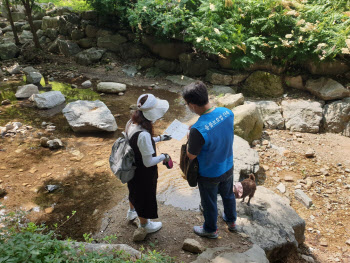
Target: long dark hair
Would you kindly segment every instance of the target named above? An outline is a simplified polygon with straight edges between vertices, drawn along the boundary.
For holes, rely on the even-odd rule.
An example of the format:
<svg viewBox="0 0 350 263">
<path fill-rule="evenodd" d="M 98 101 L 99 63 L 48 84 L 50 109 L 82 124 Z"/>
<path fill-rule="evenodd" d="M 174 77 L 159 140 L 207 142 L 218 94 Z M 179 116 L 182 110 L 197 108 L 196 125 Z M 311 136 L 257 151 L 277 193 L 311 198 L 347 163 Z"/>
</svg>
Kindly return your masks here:
<svg viewBox="0 0 350 263">
<path fill-rule="evenodd" d="M 143 111 L 137 110 L 132 114 L 131 118 L 132 122 L 137 124 L 139 125 L 146 130 L 153 136 L 153 127 L 152 122 L 145 118 L 142 112 Z M 148 95 L 144 95 L 140 100 L 140 104 L 143 105 L 147 99 L 148 97 Z"/>
</svg>

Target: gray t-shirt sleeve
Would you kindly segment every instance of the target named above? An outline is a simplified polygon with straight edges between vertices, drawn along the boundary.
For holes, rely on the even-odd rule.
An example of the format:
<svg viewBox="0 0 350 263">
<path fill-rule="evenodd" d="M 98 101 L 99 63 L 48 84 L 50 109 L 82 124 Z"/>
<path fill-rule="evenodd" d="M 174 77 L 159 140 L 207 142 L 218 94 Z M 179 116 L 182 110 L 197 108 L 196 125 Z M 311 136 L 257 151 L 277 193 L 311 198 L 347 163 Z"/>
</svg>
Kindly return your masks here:
<svg viewBox="0 0 350 263">
<path fill-rule="evenodd" d="M 205 143 L 205 141 L 202 135 L 197 129 L 193 128 L 190 129 L 190 130 L 188 142 L 188 152 L 193 155 L 199 155 L 200 152 L 202 148 Z"/>
</svg>

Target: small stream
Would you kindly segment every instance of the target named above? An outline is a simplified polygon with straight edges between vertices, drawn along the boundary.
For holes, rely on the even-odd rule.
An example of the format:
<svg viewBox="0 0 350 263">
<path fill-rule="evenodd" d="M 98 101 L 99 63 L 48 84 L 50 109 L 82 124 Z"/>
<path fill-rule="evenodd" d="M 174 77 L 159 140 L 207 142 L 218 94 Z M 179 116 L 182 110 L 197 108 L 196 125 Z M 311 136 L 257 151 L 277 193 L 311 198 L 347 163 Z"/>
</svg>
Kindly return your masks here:
<svg viewBox="0 0 350 263">
<path fill-rule="evenodd" d="M 18 86 L 25 85 L 24 81 L 13 81 L 8 83 L 0 83 L 0 101 L 9 99 L 12 105 L 4 108 L 0 114 L 0 126 L 4 125 L 8 122 L 16 120 L 33 126 L 40 127 L 42 122 L 51 122 L 56 126 L 56 130 L 55 134 L 62 136 L 68 136 L 74 134 L 65 118 L 61 112 L 67 103 L 78 100 L 99 100 L 103 101 L 115 117 L 119 127 L 116 133 L 123 129 L 130 116 L 132 110 L 131 106 L 136 104 L 137 98 L 142 94 L 147 93 L 151 93 L 162 99 L 166 99 L 170 105 L 170 109 L 163 118 L 161 123 L 157 123 L 155 127 L 155 133 L 158 129 L 162 130 L 166 128 L 175 118 L 180 119 L 185 116 L 185 108 L 180 95 L 166 90 L 147 87 L 138 87 L 128 86 L 126 92 L 121 96 L 114 94 L 100 94 L 94 89 L 87 89 L 73 88 L 70 83 L 55 81 L 49 83 L 54 91 L 61 91 L 66 98 L 66 102 L 54 108 L 46 110 L 40 110 L 34 107 L 33 103 L 26 100 L 17 100 L 15 94 Z M 107 137 L 112 135 L 117 136 L 119 134 L 109 133 L 102 133 Z M 46 91 L 40 90 L 40 94 Z M 99 133 L 99 137 L 103 134 Z"/>
</svg>

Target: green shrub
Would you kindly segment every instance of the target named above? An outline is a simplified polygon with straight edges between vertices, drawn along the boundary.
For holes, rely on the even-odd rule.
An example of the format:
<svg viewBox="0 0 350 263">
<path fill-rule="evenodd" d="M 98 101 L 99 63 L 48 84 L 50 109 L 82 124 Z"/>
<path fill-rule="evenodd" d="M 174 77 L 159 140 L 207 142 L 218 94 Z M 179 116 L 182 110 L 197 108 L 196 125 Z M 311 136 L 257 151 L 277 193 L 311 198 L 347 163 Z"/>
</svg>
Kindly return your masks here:
<svg viewBox="0 0 350 263">
<path fill-rule="evenodd" d="M 31 222 L 26 222 L 24 213 L 10 213 L 0 217 L 0 263 L 37 263 L 35 262 L 46 263 L 75 262 L 84 262 L 89 263 L 93 262 L 114 263 L 129 263 L 133 262 L 140 263 L 171 263 L 175 262 L 174 258 L 167 256 L 155 251 L 150 251 L 142 256 L 139 260 L 131 259 L 129 255 L 123 251 L 113 251 L 113 253 L 86 252 L 83 246 L 77 249 L 73 249 L 70 241 L 63 242 L 58 240 L 54 230 L 50 230 L 44 225 L 39 226 Z M 72 217 L 68 216 L 66 221 L 59 226 L 54 226 L 57 228 L 61 227 L 74 216 L 75 212 L 73 210 Z M 109 243 L 117 237 L 114 236 L 104 238 Z M 93 241 L 89 234 L 83 235 L 87 241 Z M 0 210 L 4 211 L 1 206 L 0 203 Z"/>
<path fill-rule="evenodd" d="M 345 41 L 350 31 L 350 18 L 343 12 L 349 9 L 349 1 L 343 1 L 319 0 L 315 1 L 249 0 L 234 1 L 230 0 L 190 0 L 186 1 L 170 0 L 139 0 L 132 8 L 128 8 L 128 19 L 131 27 L 140 33 L 154 34 L 166 38 L 181 38 L 190 43 L 197 49 L 210 54 L 216 54 L 223 58 L 232 58 L 233 67 L 240 68 L 264 59 L 270 59 L 278 64 L 299 63 L 309 59 L 331 59 L 342 53 L 342 48 L 346 48 Z"/>
</svg>

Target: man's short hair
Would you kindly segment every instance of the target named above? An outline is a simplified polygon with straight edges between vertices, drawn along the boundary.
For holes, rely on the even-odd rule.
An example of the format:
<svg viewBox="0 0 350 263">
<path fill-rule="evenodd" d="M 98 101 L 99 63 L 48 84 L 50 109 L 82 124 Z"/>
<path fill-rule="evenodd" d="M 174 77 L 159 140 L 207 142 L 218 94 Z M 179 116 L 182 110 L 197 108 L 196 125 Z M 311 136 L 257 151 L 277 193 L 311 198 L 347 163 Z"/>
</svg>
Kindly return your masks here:
<svg viewBox="0 0 350 263">
<path fill-rule="evenodd" d="M 203 82 L 199 81 L 190 84 L 184 87 L 182 94 L 183 97 L 186 102 L 194 104 L 198 106 L 202 106 L 206 105 L 209 101 L 208 96 L 208 92 L 206 86 Z"/>
</svg>

